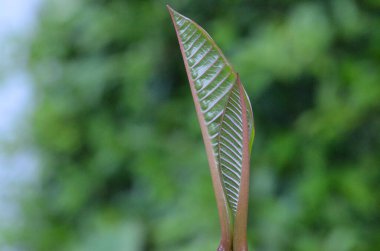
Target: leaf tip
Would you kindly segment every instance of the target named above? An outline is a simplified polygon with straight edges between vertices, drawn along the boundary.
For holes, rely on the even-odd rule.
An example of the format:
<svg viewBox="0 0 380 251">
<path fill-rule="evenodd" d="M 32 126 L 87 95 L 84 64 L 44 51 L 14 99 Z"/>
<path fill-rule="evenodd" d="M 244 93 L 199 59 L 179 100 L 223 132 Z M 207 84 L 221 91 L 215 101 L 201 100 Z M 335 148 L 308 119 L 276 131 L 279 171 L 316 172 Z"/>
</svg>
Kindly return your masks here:
<svg viewBox="0 0 380 251">
<path fill-rule="evenodd" d="M 168 4 L 166 6 L 173 20 L 173 22 L 175 22 L 179 20 L 180 19 L 188 19 L 188 18 L 184 16 L 175 10 Z"/>
<path fill-rule="evenodd" d="M 172 12 L 173 10 L 169 4 L 166 4 L 166 6 L 169 12 Z"/>
<path fill-rule="evenodd" d="M 180 14 L 172 8 L 168 3 L 166 6 L 171 16 L 178 15 Z"/>
</svg>

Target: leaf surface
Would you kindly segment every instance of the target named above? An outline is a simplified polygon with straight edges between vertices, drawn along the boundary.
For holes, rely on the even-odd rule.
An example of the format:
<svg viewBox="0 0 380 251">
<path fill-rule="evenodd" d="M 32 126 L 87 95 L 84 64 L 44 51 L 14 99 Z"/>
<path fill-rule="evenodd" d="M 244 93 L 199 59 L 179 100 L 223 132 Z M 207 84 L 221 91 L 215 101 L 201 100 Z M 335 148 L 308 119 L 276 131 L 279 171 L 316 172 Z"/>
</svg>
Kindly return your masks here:
<svg viewBox="0 0 380 251">
<path fill-rule="evenodd" d="M 208 33 L 193 21 L 168 7 L 175 27 L 185 65 L 207 153 L 219 212 L 222 232 L 222 238 L 220 250 L 231 250 L 233 243 L 234 222 L 238 223 L 246 220 L 246 212 L 238 213 L 243 210 L 247 211 L 247 204 L 248 182 L 243 182 L 242 174 L 249 172 L 249 154 L 251 150 L 254 134 L 253 115 L 249 99 L 241 83 L 238 75 Z"/>
<path fill-rule="evenodd" d="M 218 143 L 219 153 L 219 165 L 225 190 L 229 204 L 229 206 L 235 217 L 238 204 L 242 171 L 243 149 L 243 135 L 242 106 L 240 98 L 240 90 L 238 85 L 234 85 L 231 91 L 225 107 L 224 113 L 221 119 Z"/>
</svg>

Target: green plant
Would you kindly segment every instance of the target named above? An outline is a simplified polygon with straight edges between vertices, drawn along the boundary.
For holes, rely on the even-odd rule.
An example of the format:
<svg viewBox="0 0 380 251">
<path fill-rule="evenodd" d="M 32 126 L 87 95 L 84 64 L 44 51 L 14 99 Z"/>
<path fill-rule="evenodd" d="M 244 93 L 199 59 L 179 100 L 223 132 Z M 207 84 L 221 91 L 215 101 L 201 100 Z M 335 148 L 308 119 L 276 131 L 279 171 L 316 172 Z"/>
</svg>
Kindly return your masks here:
<svg viewBox="0 0 380 251">
<path fill-rule="evenodd" d="M 243 251 L 248 250 L 246 236 L 248 203 L 250 154 L 254 137 L 254 127 L 252 110 L 249 99 L 240 81 L 239 76 L 234 70 L 221 51 L 206 31 L 193 21 L 175 11 L 168 6 L 169 11 L 176 31 L 185 65 L 196 110 L 208 158 L 219 214 L 221 229 L 221 239 L 218 251 Z"/>
</svg>

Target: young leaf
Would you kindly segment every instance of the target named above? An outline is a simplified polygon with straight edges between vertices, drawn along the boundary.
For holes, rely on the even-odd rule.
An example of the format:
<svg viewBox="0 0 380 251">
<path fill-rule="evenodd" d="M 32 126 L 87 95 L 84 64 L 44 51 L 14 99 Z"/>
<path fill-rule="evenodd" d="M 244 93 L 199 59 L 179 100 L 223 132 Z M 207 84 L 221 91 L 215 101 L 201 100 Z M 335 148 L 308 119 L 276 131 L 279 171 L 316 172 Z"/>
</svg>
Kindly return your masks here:
<svg viewBox="0 0 380 251">
<path fill-rule="evenodd" d="M 198 25 L 193 21 L 175 11 L 168 6 L 169 11 L 176 31 L 185 65 L 206 150 L 216 197 L 221 227 L 221 240 L 218 250 L 223 251 L 247 251 L 246 236 L 246 228 L 248 200 L 249 172 L 249 165 L 250 153 L 254 136 L 253 115 L 249 99 L 240 81 L 239 77 L 211 37 Z"/>
</svg>

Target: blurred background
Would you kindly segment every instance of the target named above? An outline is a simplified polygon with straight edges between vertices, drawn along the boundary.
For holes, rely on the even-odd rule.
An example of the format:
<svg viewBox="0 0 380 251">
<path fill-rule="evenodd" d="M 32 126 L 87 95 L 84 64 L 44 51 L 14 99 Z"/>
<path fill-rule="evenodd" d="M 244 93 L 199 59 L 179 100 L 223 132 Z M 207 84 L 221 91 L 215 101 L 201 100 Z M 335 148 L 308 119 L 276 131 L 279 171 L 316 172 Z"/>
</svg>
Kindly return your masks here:
<svg viewBox="0 0 380 251">
<path fill-rule="evenodd" d="M 177 40 L 165 5 L 169 3 L 173 8 L 196 21 L 208 31 L 239 73 L 251 99 L 255 116 L 256 136 L 252 156 L 250 205 L 248 231 L 250 250 L 265 251 L 380 251 L 380 0 L 326 0 L 322 1 L 280 0 L 222 0 L 145 1 L 139 0 L 0 0 L 0 251 L 184 251 L 215 250 L 219 240 L 218 218 L 206 156 Z"/>
</svg>

